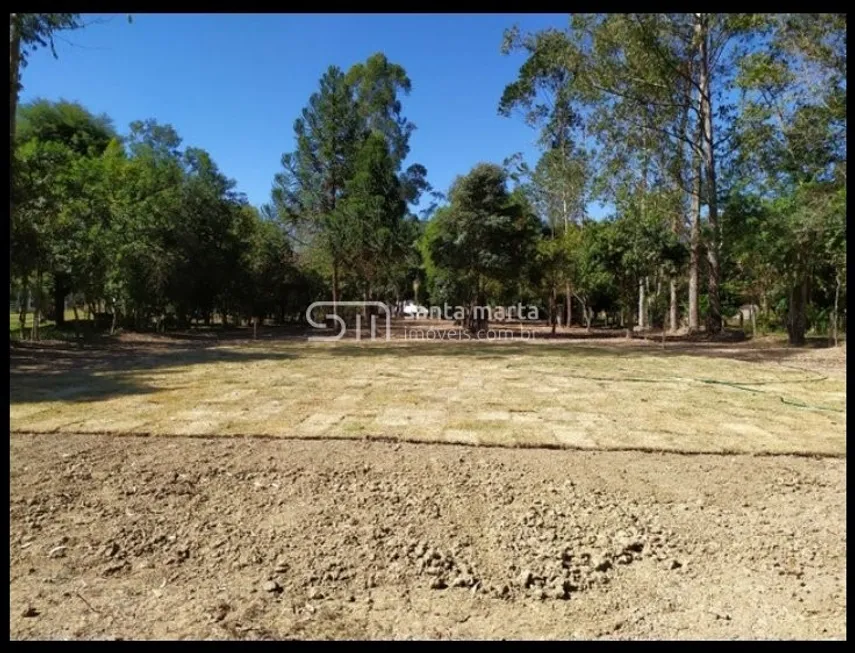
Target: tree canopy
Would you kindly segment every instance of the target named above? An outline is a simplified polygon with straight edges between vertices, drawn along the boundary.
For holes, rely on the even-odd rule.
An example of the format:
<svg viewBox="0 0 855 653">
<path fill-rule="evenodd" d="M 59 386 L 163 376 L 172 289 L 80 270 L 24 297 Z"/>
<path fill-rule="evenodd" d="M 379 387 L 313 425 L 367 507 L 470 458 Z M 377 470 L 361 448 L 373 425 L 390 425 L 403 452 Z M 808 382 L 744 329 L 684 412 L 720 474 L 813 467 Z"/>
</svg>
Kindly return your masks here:
<svg viewBox="0 0 855 653">
<path fill-rule="evenodd" d="M 498 113 L 510 120 L 519 116 L 535 130 L 540 152 L 534 161 L 512 151 L 503 162 L 483 162 L 460 174 L 444 194 L 434 189 L 410 142 L 416 128 L 405 109 L 414 84 L 405 68 L 380 51 L 346 69 L 329 66 L 293 124 L 293 144 L 286 144 L 268 203 L 253 208 L 203 147 L 185 145 L 174 127 L 151 118 L 133 121 L 124 130 L 75 101 L 37 99 L 17 108 L 18 72 L 35 48 L 52 48 L 55 33 L 83 26 L 77 14 L 13 14 L 11 231 L 13 293 L 36 298 L 39 312 L 63 321 L 63 301 L 105 318 L 112 328 L 165 328 L 199 323 L 300 320 L 307 304 L 317 299 L 382 301 L 398 306 L 407 298 L 437 304 L 466 306 L 465 325 L 476 332 L 487 327 L 475 306 L 526 303 L 542 309 L 554 329 L 569 325 L 718 332 L 748 305 L 753 330 L 786 329 L 791 343 L 802 344 L 810 331 L 836 339 L 846 317 L 846 26 L 844 14 L 627 14 L 571 14 L 566 26 L 528 34 L 509 26 L 500 50 L 524 55 L 519 70 L 496 99 Z M 594 221 L 588 211 L 595 202 L 610 207 L 610 214 Z"/>
</svg>

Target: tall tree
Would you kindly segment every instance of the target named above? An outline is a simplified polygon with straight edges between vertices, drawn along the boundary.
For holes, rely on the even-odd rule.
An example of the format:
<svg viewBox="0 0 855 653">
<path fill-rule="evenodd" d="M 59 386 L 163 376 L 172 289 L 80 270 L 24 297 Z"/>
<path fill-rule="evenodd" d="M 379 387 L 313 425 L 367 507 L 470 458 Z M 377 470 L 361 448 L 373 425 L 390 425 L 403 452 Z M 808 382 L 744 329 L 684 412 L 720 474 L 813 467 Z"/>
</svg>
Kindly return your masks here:
<svg viewBox="0 0 855 653">
<path fill-rule="evenodd" d="M 55 169 L 41 173 L 49 174 L 54 183 L 54 198 L 62 198 L 59 206 L 54 206 L 45 218 L 58 228 L 60 224 L 64 225 L 51 241 L 55 246 L 51 267 L 42 271 L 52 273 L 54 293 L 54 319 L 59 327 L 64 324 L 64 300 L 70 288 L 74 260 L 79 260 L 71 254 L 82 255 L 85 249 L 68 230 L 74 228 L 88 230 L 87 220 L 101 220 L 92 213 L 97 203 L 91 200 L 98 187 L 97 162 L 115 135 L 110 119 L 105 116 L 94 116 L 78 103 L 37 100 L 20 107 L 16 141 L 21 144 L 32 144 L 26 151 L 35 152 L 50 146 L 57 152 L 65 152 L 63 156 L 54 159 Z M 30 185 L 31 192 L 39 192 L 36 187 Z"/>
<path fill-rule="evenodd" d="M 335 226 L 335 212 L 348 180 L 352 176 L 354 161 L 363 137 L 363 127 L 358 107 L 352 92 L 352 87 L 341 70 L 333 66 L 321 77 L 319 90 L 312 95 L 300 118 L 295 121 L 296 150 L 282 156 L 283 171 L 277 174 L 274 181 L 273 202 L 286 220 L 295 224 L 307 238 L 315 240 L 330 261 L 333 303 L 339 300 L 339 278 L 344 252 L 343 234 Z"/>
<path fill-rule="evenodd" d="M 787 327 L 791 344 L 804 343 L 811 286 L 823 284 L 820 272 L 824 264 L 834 268 L 834 295 L 838 299 L 844 276 L 840 274 L 845 248 L 845 220 L 841 219 L 845 202 L 846 158 L 846 23 L 844 14 L 782 14 L 761 17 L 766 38 L 741 60 L 737 82 L 742 94 L 742 106 L 737 122 L 740 151 L 738 174 L 751 183 L 742 183 L 740 189 L 778 198 L 771 207 L 770 215 L 779 215 L 782 232 L 776 261 L 782 278 L 787 279 Z"/>
<path fill-rule="evenodd" d="M 695 195 L 691 201 L 693 223 L 699 224 L 701 199 L 707 204 L 710 236 L 707 243 L 709 311 L 707 327 L 714 332 L 722 327 L 718 295 L 720 271 L 717 261 L 721 243 L 718 215 L 720 153 L 730 134 L 718 137 L 713 133 L 717 123 L 728 123 L 731 107 L 725 100 L 735 72 L 735 63 L 743 53 L 743 46 L 756 31 L 758 19 L 744 15 L 670 14 L 614 14 L 610 15 L 573 15 L 567 32 L 552 30 L 522 37 L 511 32 L 513 42 L 531 53 L 522 70 L 530 70 L 540 80 L 558 79 L 562 70 L 575 92 L 565 94 L 575 100 L 601 145 L 600 154 L 612 163 L 604 169 L 641 173 L 637 166 L 650 164 L 649 147 L 670 150 L 670 158 L 683 164 L 665 166 L 674 171 L 672 183 Z M 689 292 L 695 292 L 700 243 L 695 239 Z M 699 184 L 694 161 L 702 162 L 705 184 Z M 677 154 L 686 147 L 692 152 L 691 158 Z M 690 327 L 695 327 L 694 311 L 690 311 Z M 606 177 L 604 190 L 609 189 L 611 174 Z M 648 155 L 638 157 L 639 151 L 648 150 Z"/>
<path fill-rule="evenodd" d="M 358 257 L 371 278 L 347 273 L 341 268 L 359 233 L 366 234 L 367 198 L 387 197 L 382 211 L 387 221 L 395 214 L 395 232 L 403 218 L 407 204 L 416 204 L 423 193 L 432 191 L 423 165 L 413 164 L 400 171 L 409 151 L 409 138 L 415 127 L 402 113 L 401 96 L 410 92 L 411 83 L 402 67 L 389 61 L 382 53 L 375 53 L 363 63 L 356 64 L 345 74 L 332 66 L 322 78 L 319 91 L 312 96 L 300 119 L 295 122 L 296 150 L 282 157 L 283 170 L 274 180 L 273 204 L 277 213 L 304 248 L 314 250 L 308 255 L 329 270 L 334 304 L 340 299 L 345 276 L 363 289 L 379 281 L 379 270 L 385 266 L 382 260 Z M 397 177 L 392 183 L 389 170 Z M 343 206 L 342 201 L 349 195 L 350 199 Z M 392 221 L 385 224 L 391 229 Z"/>
<path fill-rule="evenodd" d="M 499 113 L 507 117 L 515 110 L 522 111 L 526 124 L 540 129 L 538 141 L 543 153 L 534 170 L 529 173 L 530 181 L 528 188 L 543 220 L 549 225 L 551 238 L 567 234 L 572 225 L 584 218 L 586 204 L 589 197 L 589 156 L 585 148 L 585 124 L 579 108 L 579 90 L 573 82 L 574 71 L 567 65 L 570 55 L 566 36 L 555 29 L 524 37 L 515 27 L 505 32 L 502 48 L 504 55 L 515 49 L 524 49 L 530 57 L 519 71 L 517 79 L 505 88 L 499 104 Z M 555 244 L 548 248 L 552 253 L 544 256 L 551 271 L 544 278 L 563 286 L 566 324 L 570 325 L 572 318 L 573 279 L 567 266 L 559 264 L 555 256 L 564 251 L 563 245 Z M 556 292 L 554 288 L 548 291 L 553 299 Z"/>
<path fill-rule="evenodd" d="M 54 35 L 61 30 L 75 29 L 83 27 L 78 13 L 52 13 L 44 14 L 10 13 L 10 164 L 14 173 L 17 104 L 20 90 L 21 69 L 26 66 L 29 54 L 41 47 L 50 47 L 53 57 L 57 57 L 53 39 Z M 10 220 L 14 209 L 13 200 L 10 193 L 10 206 L 9 210 Z M 12 253 L 10 240 L 10 259 Z"/>
<path fill-rule="evenodd" d="M 341 236 L 350 270 L 361 287 L 363 299 L 369 301 L 380 284 L 388 280 L 387 273 L 390 261 L 403 256 L 406 243 L 402 239 L 404 218 L 406 207 L 399 180 L 395 173 L 395 163 L 385 137 L 379 132 L 374 132 L 364 142 L 356 159 L 353 177 L 347 182 L 344 196 L 335 213 L 336 227 L 341 230 Z"/>
<path fill-rule="evenodd" d="M 353 87 L 359 113 L 367 129 L 379 132 L 385 136 L 389 147 L 390 155 L 397 171 L 409 153 L 409 139 L 416 126 L 402 114 L 401 94 L 408 95 L 411 90 L 411 82 L 403 67 L 389 61 L 383 53 L 374 53 L 365 62 L 353 65 L 346 75 L 346 82 Z"/>
<path fill-rule="evenodd" d="M 534 257 L 534 248 L 538 231 L 538 220 L 522 196 L 508 193 L 506 172 L 499 165 L 483 163 L 476 165 L 466 176 L 456 179 L 449 193 L 450 204 L 435 215 L 425 233 L 427 241 L 424 250 L 430 262 L 429 268 L 440 273 L 447 291 L 446 298 L 468 307 L 465 318 L 467 328 L 475 334 L 488 327 L 487 317 L 482 310 L 487 304 L 491 286 L 502 286 L 514 279 L 519 280 L 521 272 Z M 429 279 L 429 283 L 436 289 L 438 281 Z M 500 294 L 493 299 L 503 299 Z"/>
</svg>

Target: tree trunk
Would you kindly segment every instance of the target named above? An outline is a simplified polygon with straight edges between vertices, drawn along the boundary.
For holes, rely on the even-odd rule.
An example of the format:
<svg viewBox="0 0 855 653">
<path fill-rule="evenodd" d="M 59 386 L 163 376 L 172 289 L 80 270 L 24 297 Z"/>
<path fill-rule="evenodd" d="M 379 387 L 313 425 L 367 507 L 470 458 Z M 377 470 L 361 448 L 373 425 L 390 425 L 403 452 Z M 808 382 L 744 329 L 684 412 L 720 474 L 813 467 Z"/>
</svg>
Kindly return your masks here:
<svg viewBox="0 0 855 653">
<path fill-rule="evenodd" d="M 483 296 L 479 290 L 473 302 L 471 300 L 468 307 L 468 314 L 466 318 L 467 329 L 471 334 L 476 336 L 487 329 L 488 321 L 484 314 L 481 311 L 480 307 L 484 306 Z"/>
<path fill-rule="evenodd" d="M 832 326 L 833 346 L 838 347 L 838 321 L 839 297 L 841 286 L 840 272 L 836 272 L 836 283 L 834 304 Z"/>
<path fill-rule="evenodd" d="M 625 328 L 625 339 L 631 339 L 632 319 L 632 311 L 630 307 L 628 302 L 626 308 L 622 307 L 621 310 L 621 327 Z"/>
<path fill-rule="evenodd" d="M 756 335 L 756 313 L 755 308 L 753 302 L 749 307 L 749 314 L 751 323 L 752 333 L 752 340 Z"/>
<path fill-rule="evenodd" d="M 806 321 L 807 287 L 807 280 L 803 278 L 800 282 L 791 286 L 789 296 L 789 307 L 787 321 L 787 327 L 789 339 L 789 344 L 795 346 L 801 346 L 805 344 Z"/>
<path fill-rule="evenodd" d="M 339 282 L 338 273 L 338 262 L 333 260 L 332 281 L 332 292 L 333 314 L 337 316 L 338 289 L 339 290 L 338 286 Z"/>
<path fill-rule="evenodd" d="M 699 328 L 699 276 L 700 254 L 700 169 L 695 172 L 695 179 L 692 199 L 690 241 L 690 254 L 688 288 L 689 299 L 688 304 L 688 333 L 696 333 Z"/>
<path fill-rule="evenodd" d="M 29 302 L 29 294 L 28 281 L 26 277 L 23 277 L 21 291 L 19 295 L 19 339 L 23 341 L 25 337 L 26 319 Z"/>
<path fill-rule="evenodd" d="M 34 297 L 35 297 L 34 316 L 33 325 L 31 335 L 31 340 L 35 341 L 39 339 L 39 332 L 41 313 L 42 277 L 42 272 L 38 271 L 36 275 L 36 285 Z"/>
<path fill-rule="evenodd" d="M 590 332 L 592 310 L 589 313 L 589 309 L 587 304 L 583 297 L 577 294 L 576 297 L 580 305 L 582 313 L 583 318 L 585 321 L 586 332 Z"/>
<path fill-rule="evenodd" d="M 639 279 L 638 285 L 639 289 L 638 306 L 638 325 L 641 329 L 645 329 L 645 288 L 644 279 Z"/>
<path fill-rule="evenodd" d="M 79 347 L 83 349 L 83 343 L 80 332 L 79 316 L 78 312 L 77 303 L 73 301 L 74 326 L 75 334 L 75 339 Z"/>
<path fill-rule="evenodd" d="M 111 311 L 112 309 L 112 318 L 110 330 L 110 336 L 114 335 L 116 329 L 118 318 L 118 309 L 117 305 L 115 301 L 113 301 Z"/>
<path fill-rule="evenodd" d="M 694 136 L 694 146 L 692 150 L 692 163 L 691 167 L 692 185 L 690 208 L 690 254 L 688 288 L 689 299 L 688 304 L 688 333 L 696 333 L 699 328 L 699 277 L 700 255 L 701 217 L 702 141 L 702 126 L 699 121 Z M 700 92 L 698 92 L 696 101 L 700 104 Z"/>
<path fill-rule="evenodd" d="M 550 334 L 555 335 L 555 328 L 557 321 L 557 317 L 556 313 L 558 310 L 558 303 L 556 297 L 557 295 L 554 284 L 550 293 L 549 294 L 549 325 L 551 328 Z"/>
<path fill-rule="evenodd" d="M 686 149 L 688 145 L 684 142 L 680 144 L 678 152 L 678 163 L 673 169 L 674 180 L 678 189 L 682 192 L 686 192 L 688 188 L 685 177 L 687 164 Z M 669 278 L 669 288 L 670 292 L 669 303 L 670 331 L 675 332 L 679 329 L 679 311 L 677 291 L 677 278 L 672 274 Z M 685 138 L 691 139 L 689 128 L 690 124 L 691 99 L 692 93 L 690 84 L 686 84 L 684 88 L 685 95 L 679 123 L 678 133 Z M 679 241 L 685 227 L 686 219 L 681 201 L 681 207 L 679 211 L 675 211 L 672 217 L 672 232 Z M 690 149 L 688 161 L 694 161 L 695 159 Z"/>
<path fill-rule="evenodd" d="M 678 331 L 678 310 L 677 287 L 676 279 L 671 276 L 670 283 L 670 302 L 669 306 L 670 328 L 672 333 Z"/>
<path fill-rule="evenodd" d="M 570 284 L 568 280 L 565 285 L 566 303 L 566 325 L 569 330 L 572 324 L 572 294 Z"/>
<path fill-rule="evenodd" d="M 697 13 L 696 29 L 700 44 L 700 73 L 699 80 L 701 105 L 699 114 L 702 118 L 704 163 L 706 184 L 705 186 L 711 237 L 706 249 L 709 268 L 707 330 L 717 334 L 722 328 L 722 319 L 719 290 L 720 278 L 720 263 L 721 233 L 717 208 L 717 189 L 712 114 L 712 100 L 710 88 L 709 36 L 706 16 Z"/>
<path fill-rule="evenodd" d="M 13 12 L 10 16 L 10 160 L 10 166 L 13 165 L 15 148 L 16 116 L 19 88 L 20 54 L 20 15 Z M 7 218 L 11 223 L 11 217 L 13 213 L 13 205 L 10 193 L 10 210 Z M 11 262 L 12 258 L 11 238 L 9 253 Z"/>
<path fill-rule="evenodd" d="M 479 333 L 488 331 L 489 325 L 489 321 L 486 313 L 482 311 L 477 320 L 477 332 Z M 477 302 L 477 305 L 482 308 L 486 306 L 486 299 L 481 281 L 479 278 Z"/>
<path fill-rule="evenodd" d="M 648 295 L 646 305 L 646 319 L 649 327 L 654 327 L 654 320 L 653 316 L 655 308 L 655 304 L 661 293 L 661 278 L 657 274 L 655 293 Z M 665 328 L 665 322 L 663 319 L 663 328 Z M 649 285 L 649 279 L 647 279 L 648 283 Z"/>
<path fill-rule="evenodd" d="M 27 308 L 26 304 L 20 307 L 19 316 L 19 339 L 24 340 L 25 336 L 26 322 L 27 312 Z"/>
<path fill-rule="evenodd" d="M 549 313 L 549 317 L 551 326 L 551 334 L 555 335 L 556 331 L 557 317 L 556 313 L 557 311 L 556 290 L 554 285 L 553 285 L 550 297 Z"/>
<path fill-rule="evenodd" d="M 54 276 L 54 319 L 58 329 L 65 326 L 65 299 L 68 294 L 69 288 L 69 280 L 67 275 L 63 273 L 56 273 Z"/>
</svg>

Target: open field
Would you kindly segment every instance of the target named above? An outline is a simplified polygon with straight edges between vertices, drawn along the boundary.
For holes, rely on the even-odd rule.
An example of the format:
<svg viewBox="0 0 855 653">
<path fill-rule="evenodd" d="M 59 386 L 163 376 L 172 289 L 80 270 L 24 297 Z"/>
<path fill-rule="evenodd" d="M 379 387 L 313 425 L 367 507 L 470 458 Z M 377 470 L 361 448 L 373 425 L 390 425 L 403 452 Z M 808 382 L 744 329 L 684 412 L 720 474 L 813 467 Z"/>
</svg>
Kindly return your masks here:
<svg viewBox="0 0 855 653">
<path fill-rule="evenodd" d="M 116 433 L 162 435 L 261 435 L 275 437 L 385 438 L 485 445 L 721 452 L 845 454 L 845 348 L 808 351 L 745 343 L 670 343 L 664 350 L 654 341 L 611 339 L 516 342 L 371 342 L 307 343 L 301 339 L 235 340 L 150 338 L 105 349 L 17 349 L 12 353 L 10 418 L 13 431 L 68 433 Z"/>
<path fill-rule="evenodd" d="M 239 335 L 126 336 L 82 350 L 60 343 L 12 348 L 10 370 L 10 628 L 13 639 L 172 638 L 436 638 L 846 638 L 846 579 L 845 349 L 790 349 L 773 340 L 726 343 L 675 341 L 667 343 L 597 336 L 504 343 L 407 342 L 318 344 L 268 330 L 256 342 Z"/>
</svg>

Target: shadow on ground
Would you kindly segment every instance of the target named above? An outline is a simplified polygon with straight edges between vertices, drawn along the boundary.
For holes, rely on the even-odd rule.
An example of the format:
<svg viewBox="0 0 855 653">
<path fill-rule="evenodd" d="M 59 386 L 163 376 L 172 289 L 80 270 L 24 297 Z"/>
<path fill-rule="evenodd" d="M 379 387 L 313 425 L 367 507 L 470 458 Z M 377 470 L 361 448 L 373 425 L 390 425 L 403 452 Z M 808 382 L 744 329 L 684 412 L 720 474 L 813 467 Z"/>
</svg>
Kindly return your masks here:
<svg viewBox="0 0 855 653">
<path fill-rule="evenodd" d="M 169 369 L 217 363 L 250 363 L 258 361 L 286 361 L 296 357 L 296 353 L 286 351 L 238 350 L 213 347 L 219 343 L 215 341 L 202 346 L 188 347 L 184 344 L 170 343 L 136 349 L 132 347 L 113 347 L 81 349 L 66 346 L 14 347 L 10 348 L 10 404 L 45 401 L 90 401 L 124 395 L 147 393 L 156 390 L 142 379 L 139 373 L 157 370 L 159 374 L 169 373 Z"/>
<path fill-rule="evenodd" d="M 635 338 L 630 340 L 622 338 L 609 341 L 595 339 L 574 341 L 566 339 L 549 342 L 458 342 L 450 341 L 363 343 L 343 341 L 326 345 L 326 354 L 333 356 L 356 357 L 375 357 L 392 356 L 405 358 L 409 356 L 470 357 L 477 360 L 500 359 L 511 356 L 550 357 L 558 356 L 613 357 L 630 357 L 634 358 L 688 356 L 731 359 L 736 361 L 761 363 L 784 362 L 789 359 L 802 356 L 810 349 L 826 349 L 827 345 L 812 343 L 802 348 L 777 345 L 756 346 L 750 341 L 735 343 L 680 341 L 668 340 L 664 348 L 658 341 Z"/>
</svg>

